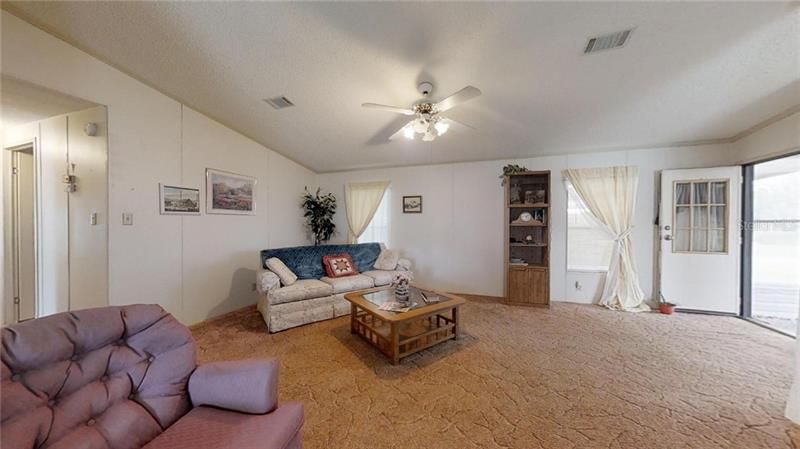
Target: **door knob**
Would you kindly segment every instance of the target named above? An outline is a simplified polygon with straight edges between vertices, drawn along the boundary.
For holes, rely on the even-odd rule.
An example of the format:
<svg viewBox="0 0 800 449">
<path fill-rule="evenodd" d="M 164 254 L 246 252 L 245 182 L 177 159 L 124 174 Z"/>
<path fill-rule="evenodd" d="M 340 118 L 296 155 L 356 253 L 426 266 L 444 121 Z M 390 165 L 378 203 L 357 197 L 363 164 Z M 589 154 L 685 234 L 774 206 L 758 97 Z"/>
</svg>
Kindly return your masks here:
<svg viewBox="0 0 800 449">
<path fill-rule="evenodd" d="M 672 240 L 672 236 L 668 234 L 666 235 L 664 235 L 663 239 L 667 241 L 671 241 Z"/>
</svg>

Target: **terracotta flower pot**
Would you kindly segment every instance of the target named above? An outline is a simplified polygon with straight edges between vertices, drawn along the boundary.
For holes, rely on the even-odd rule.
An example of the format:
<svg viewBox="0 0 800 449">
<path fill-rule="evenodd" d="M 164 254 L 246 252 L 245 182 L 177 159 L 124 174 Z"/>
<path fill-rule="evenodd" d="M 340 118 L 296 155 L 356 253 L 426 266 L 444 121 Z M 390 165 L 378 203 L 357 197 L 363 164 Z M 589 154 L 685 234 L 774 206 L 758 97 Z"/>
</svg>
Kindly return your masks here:
<svg viewBox="0 0 800 449">
<path fill-rule="evenodd" d="M 675 306 L 676 305 L 670 304 L 660 304 L 659 307 L 660 313 L 669 315 L 673 314 Z"/>
</svg>

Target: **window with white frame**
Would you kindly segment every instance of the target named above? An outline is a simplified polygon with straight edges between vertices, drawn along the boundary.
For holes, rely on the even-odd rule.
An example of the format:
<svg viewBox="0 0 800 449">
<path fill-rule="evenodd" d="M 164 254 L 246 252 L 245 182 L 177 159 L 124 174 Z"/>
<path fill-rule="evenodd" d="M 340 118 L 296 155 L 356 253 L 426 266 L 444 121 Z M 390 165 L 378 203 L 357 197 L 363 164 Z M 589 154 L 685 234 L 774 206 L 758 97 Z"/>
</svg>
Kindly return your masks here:
<svg viewBox="0 0 800 449">
<path fill-rule="evenodd" d="M 373 242 L 384 243 L 386 247 L 390 247 L 389 236 L 390 238 L 390 190 L 386 189 L 380 204 L 367 228 L 358 239 L 358 243 L 364 243 Z"/>
<path fill-rule="evenodd" d="M 591 215 L 572 185 L 567 182 L 568 204 L 567 251 L 567 267 L 569 271 L 581 271 L 606 272 L 609 266 L 614 243 L 611 237 Z"/>
</svg>

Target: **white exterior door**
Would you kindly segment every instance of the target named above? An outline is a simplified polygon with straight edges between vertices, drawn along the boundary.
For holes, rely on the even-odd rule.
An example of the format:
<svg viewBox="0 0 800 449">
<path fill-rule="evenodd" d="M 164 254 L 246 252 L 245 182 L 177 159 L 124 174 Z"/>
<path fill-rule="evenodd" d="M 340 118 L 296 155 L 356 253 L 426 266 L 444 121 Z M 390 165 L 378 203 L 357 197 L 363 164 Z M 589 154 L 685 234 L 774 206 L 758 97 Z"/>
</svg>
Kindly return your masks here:
<svg viewBox="0 0 800 449">
<path fill-rule="evenodd" d="M 661 257 L 660 290 L 666 300 L 677 304 L 678 308 L 692 310 L 740 314 L 740 235 L 741 166 L 699 169 L 663 170 L 661 178 L 661 195 L 659 228 Z"/>
</svg>

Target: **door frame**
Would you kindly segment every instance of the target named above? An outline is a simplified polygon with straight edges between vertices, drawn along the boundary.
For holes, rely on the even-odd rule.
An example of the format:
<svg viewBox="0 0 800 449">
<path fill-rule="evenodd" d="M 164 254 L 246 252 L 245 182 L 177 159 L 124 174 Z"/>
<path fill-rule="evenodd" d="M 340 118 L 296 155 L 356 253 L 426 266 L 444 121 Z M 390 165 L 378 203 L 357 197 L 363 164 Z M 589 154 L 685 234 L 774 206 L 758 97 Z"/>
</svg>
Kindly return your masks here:
<svg viewBox="0 0 800 449">
<path fill-rule="evenodd" d="M 800 150 L 796 149 L 787 153 L 762 159 L 755 160 L 742 165 L 742 200 L 740 230 L 742 243 L 741 247 L 740 290 L 741 304 L 739 317 L 749 322 L 793 338 L 797 337 L 752 318 L 752 263 L 753 241 L 753 207 L 754 203 L 753 186 L 755 165 L 793 156 L 800 155 Z"/>
<path fill-rule="evenodd" d="M 2 161 L 3 169 L 7 176 L 3 184 L 3 196 L 2 201 L 4 205 L 3 222 L 8 224 L 4 233 L 4 240 L 10 243 L 9 247 L 3 247 L 3 294 L 4 300 L 2 305 L 5 324 L 15 323 L 19 321 L 19 308 L 15 300 L 15 287 L 18 282 L 14 274 L 14 266 L 18 258 L 18 242 L 15 236 L 15 211 L 18 200 L 14 196 L 14 179 L 10 172 L 13 166 L 14 152 L 30 149 L 32 152 L 34 177 L 33 181 L 34 215 L 34 299 L 33 304 L 34 318 L 38 317 L 40 308 L 41 277 L 40 218 L 41 214 L 40 189 L 41 162 L 37 136 L 2 147 Z"/>
<path fill-rule="evenodd" d="M 664 247 L 664 232 L 674 233 L 674 209 L 676 204 L 664 205 L 664 178 L 665 172 L 698 170 L 727 169 L 741 169 L 741 164 L 730 164 L 717 166 L 661 169 L 657 180 L 658 197 L 657 208 L 656 244 L 657 252 L 658 300 L 663 299 L 664 281 L 664 259 L 666 251 Z M 740 233 L 732 226 L 740 226 L 741 217 L 730 217 L 733 213 L 741 211 L 741 205 L 736 206 L 732 200 L 735 198 L 741 202 L 741 198 L 735 185 L 732 181 L 726 191 L 726 203 L 729 210 L 726 220 L 727 245 L 724 252 L 714 252 L 700 253 L 711 257 L 718 256 L 736 256 L 730 252 L 734 251 L 734 244 L 740 251 Z M 725 311 L 696 308 L 686 308 L 679 305 L 674 310 L 686 313 L 701 314 L 734 317 L 739 317 L 741 305 L 741 291 L 737 291 L 736 299 L 739 303 L 738 307 L 731 307 L 729 311 Z M 688 175 L 683 181 L 690 182 L 709 182 L 720 181 L 723 179 L 715 176 L 694 178 Z M 735 283 L 737 290 L 741 287 L 741 273 L 740 257 L 733 258 L 730 263 L 735 264 L 738 278 Z M 673 181 L 669 185 L 671 196 L 674 200 L 677 182 Z M 672 211 L 669 222 L 665 222 L 664 207 L 669 207 Z M 673 252 L 670 247 L 668 253 L 690 255 L 695 252 Z M 737 181 L 741 184 L 741 171 L 737 170 Z M 724 180 L 734 179 L 729 173 Z M 664 226 L 669 226 L 670 230 L 666 231 Z"/>
</svg>

